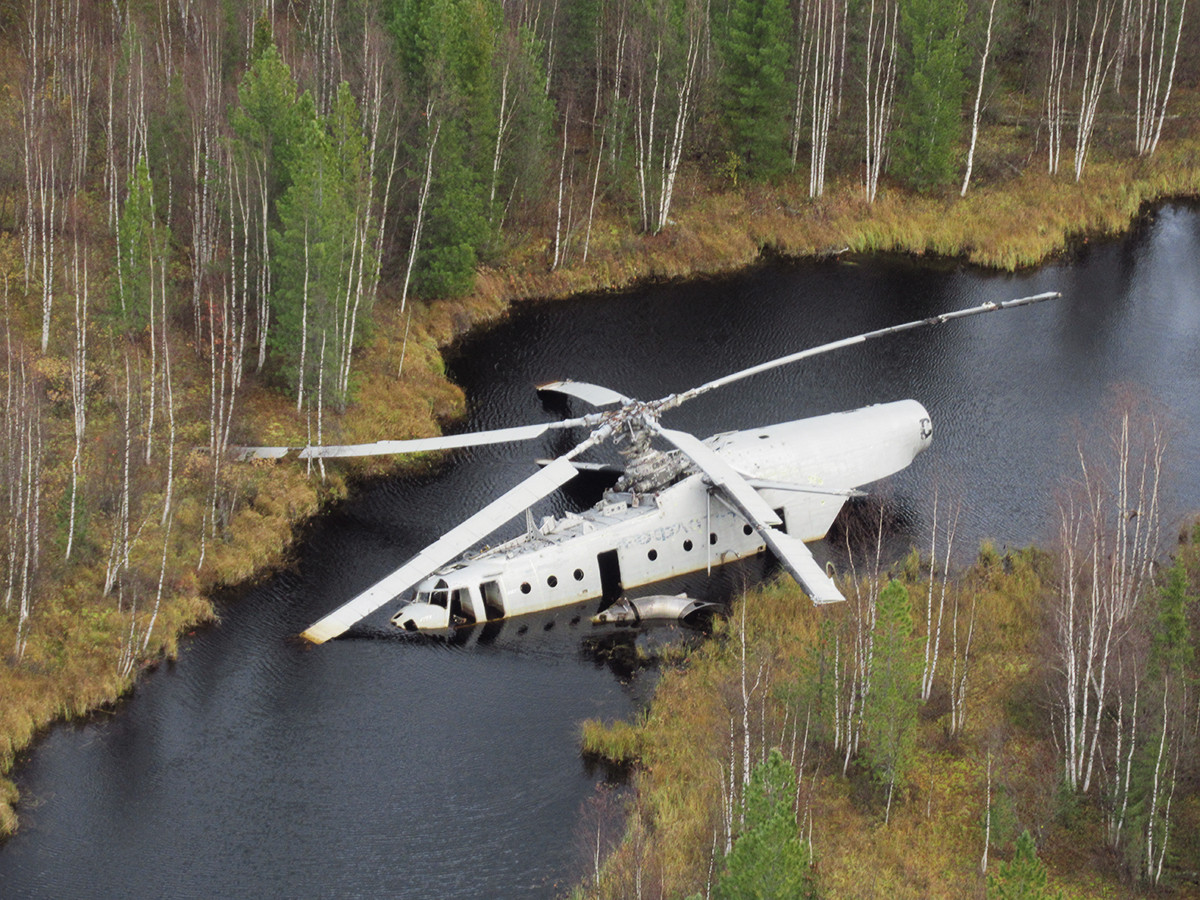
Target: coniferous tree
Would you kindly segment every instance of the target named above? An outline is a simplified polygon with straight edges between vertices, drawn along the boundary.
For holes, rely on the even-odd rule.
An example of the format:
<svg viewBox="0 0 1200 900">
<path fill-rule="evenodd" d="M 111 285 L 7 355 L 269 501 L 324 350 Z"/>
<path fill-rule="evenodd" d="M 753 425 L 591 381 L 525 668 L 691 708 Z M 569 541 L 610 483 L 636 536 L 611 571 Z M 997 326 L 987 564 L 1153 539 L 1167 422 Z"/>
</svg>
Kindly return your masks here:
<svg viewBox="0 0 1200 900">
<path fill-rule="evenodd" d="M 343 81 L 336 92 L 328 119 L 318 116 L 311 96 L 306 92 L 296 104 L 304 126 L 291 152 L 290 185 L 278 203 L 279 226 L 272 236 L 277 271 L 273 302 L 276 323 L 271 335 L 272 352 L 287 383 L 295 389 L 301 406 L 306 392 L 322 391 L 324 403 L 343 404 L 347 397 L 350 358 L 357 338 L 369 316 L 372 296 L 363 283 L 373 269 L 374 235 L 364 137 L 360 131 L 358 106 Z"/>
<path fill-rule="evenodd" d="M 989 874 L 987 880 L 987 897 L 991 900 L 1056 900 L 1062 896 L 1060 892 L 1051 890 L 1048 883 L 1048 877 L 1044 864 L 1038 859 L 1035 842 L 1028 830 L 1024 830 L 1017 841 L 1013 860 L 1000 865 L 998 874 Z"/>
<path fill-rule="evenodd" d="M 265 178 L 267 202 L 272 216 L 278 199 L 291 183 L 291 168 L 296 150 L 304 141 L 305 114 L 297 108 L 298 89 L 289 66 L 285 63 L 274 43 L 267 43 L 258 53 L 238 88 L 238 105 L 231 117 L 231 125 L 252 167 Z"/>
<path fill-rule="evenodd" d="M 808 843 L 798 836 L 794 807 L 796 774 L 777 748 L 772 749 L 767 759 L 754 768 L 744 799 L 744 825 L 725 861 L 725 869 L 717 885 L 715 895 L 720 900 L 772 900 L 785 897 L 800 900 L 816 897 L 816 886 L 811 867 L 811 853 Z"/>
<path fill-rule="evenodd" d="M 965 84 L 963 69 L 965 57 L 962 47 L 961 33 L 966 10 L 964 0 L 903 0 L 900 9 L 900 24 L 902 36 L 903 64 L 898 101 L 900 119 L 896 150 L 897 173 L 922 191 L 949 183 L 957 171 L 955 156 L 959 145 Z"/>
<path fill-rule="evenodd" d="M 393 7 L 392 27 L 403 67 L 424 114 L 423 147 L 416 156 L 424 157 L 425 189 L 414 220 L 413 279 L 418 292 L 431 297 L 460 293 L 472 286 L 479 255 L 490 239 L 488 200 L 499 119 L 493 80 L 493 36 L 501 24 L 501 12 L 494 0 L 400 0 Z M 415 253 L 418 240 L 421 253 Z"/>
<path fill-rule="evenodd" d="M 1195 654 L 1189 622 L 1189 606 L 1195 601 L 1189 590 L 1188 574 L 1182 559 L 1177 559 L 1158 592 L 1158 607 L 1152 628 L 1145 693 L 1148 725 L 1144 730 L 1146 735 L 1138 747 L 1132 775 L 1129 827 L 1126 834 L 1125 855 L 1147 883 L 1157 883 L 1161 878 L 1170 834 L 1172 797 L 1176 787 L 1178 762 L 1185 751 L 1183 746 L 1194 687 L 1188 678 Z"/>
<path fill-rule="evenodd" d="M 117 240 L 118 256 L 115 311 L 126 331 L 132 333 L 140 332 L 151 324 L 153 313 L 152 304 L 157 283 L 156 270 L 169 245 L 169 236 L 166 225 L 158 221 L 154 206 L 153 188 L 147 161 L 143 157 L 129 177 L 128 193 L 119 220 Z"/>
<path fill-rule="evenodd" d="M 733 0 L 728 18 L 721 30 L 720 48 L 724 66 L 721 79 L 723 111 L 733 150 L 750 176 L 769 176 L 782 171 L 788 166 L 789 112 L 790 22 L 788 7 L 784 0 Z"/>
<path fill-rule="evenodd" d="M 871 661 L 869 692 L 864 700 L 863 723 L 866 756 L 877 778 L 886 786 L 888 817 L 896 788 L 903 786 L 915 743 L 922 660 L 912 632 L 914 626 L 907 589 L 894 579 L 884 589 L 878 598 Z"/>
<path fill-rule="evenodd" d="M 291 71 L 262 27 L 256 29 L 255 58 L 238 88 L 239 103 L 231 118 L 238 154 L 243 157 L 248 179 L 246 190 L 251 213 L 244 238 L 252 249 L 248 254 L 253 260 L 253 292 L 256 298 L 258 358 L 256 368 L 261 370 L 265 362 L 272 315 L 270 301 L 273 293 L 272 274 L 271 232 L 278 227 L 278 201 L 291 184 L 294 153 L 304 145 L 305 112 L 298 106 L 297 87 Z"/>
</svg>

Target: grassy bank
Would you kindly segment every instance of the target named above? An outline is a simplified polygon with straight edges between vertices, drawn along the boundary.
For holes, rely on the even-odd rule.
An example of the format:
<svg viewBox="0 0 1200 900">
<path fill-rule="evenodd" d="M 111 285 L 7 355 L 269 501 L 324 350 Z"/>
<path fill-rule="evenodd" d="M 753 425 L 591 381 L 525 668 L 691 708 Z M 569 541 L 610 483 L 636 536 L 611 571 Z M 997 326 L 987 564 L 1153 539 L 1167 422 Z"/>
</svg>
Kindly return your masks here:
<svg viewBox="0 0 1200 900">
<path fill-rule="evenodd" d="M 1047 678 L 1053 675 L 1042 642 L 1050 566 L 1045 554 L 1026 550 L 1003 558 L 987 550 L 950 588 L 960 610 L 976 609 L 976 627 L 968 654 L 960 631 L 957 654 L 946 628 L 942 633 L 943 652 L 932 696 L 922 707 L 907 778 L 888 814 L 885 788 L 859 758 L 847 759 L 815 684 L 832 635 L 840 635 L 842 652 L 849 655 L 858 601 L 816 609 L 786 580 L 756 589 L 736 603 L 725 626 L 682 666 L 664 676 L 646 715 L 633 730 L 622 724 L 608 737 L 599 723 L 585 723 L 582 740 L 594 752 L 637 752 L 635 790 L 624 837 L 617 843 L 598 881 L 577 889 L 575 897 L 618 898 L 633 896 L 638 883 L 654 885 L 653 897 L 709 896 L 731 826 L 730 784 L 740 785 L 744 758 L 753 766 L 778 746 L 801 775 L 795 800 L 801 834 L 812 843 L 815 873 L 824 897 L 890 900 L 984 897 L 987 870 L 995 875 L 1025 828 L 1035 836 L 1053 889 L 1067 898 L 1131 898 L 1147 896 L 1147 889 L 1130 876 L 1120 852 L 1109 851 L 1101 804 L 1063 793 L 1056 736 L 1048 721 Z M 1174 872 L 1154 896 L 1199 897 L 1193 862 L 1200 857 L 1200 800 L 1188 781 L 1176 795 Z M 892 572 L 906 585 L 914 612 L 925 608 L 928 572 L 911 558 Z M 963 672 L 968 661 L 964 725 L 955 728 L 947 684 Z M 1200 559 L 1195 542 L 1181 550 L 1190 562 L 1193 589 L 1200 584 Z M 923 645 L 929 625 L 917 614 L 916 640 Z"/>
<path fill-rule="evenodd" d="M 937 254 L 1004 269 L 1036 264 L 1088 237 L 1119 232 L 1149 203 L 1167 197 L 1194 197 L 1200 188 L 1200 138 L 1176 136 L 1147 163 L 1095 159 L 1082 183 L 1026 172 L 978 186 L 966 196 L 921 196 L 886 187 L 874 205 L 865 204 L 857 183 L 833 183 L 822 198 L 809 199 L 799 180 L 735 189 L 695 168 L 682 173 L 674 224 L 658 236 L 637 235 L 624 212 L 603 207 L 589 229 L 580 221 L 571 233 L 567 265 L 548 271 L 546 239 L 516 240 L 479 273 L 476 291 L 469 297 L 397 308 L 394 285 L 384 284 L 370 341 L 357 358 L 355 402 L 323 424 L 325 441 L 369 441 L 386 435 L 429 435 L 462 410 L 463 395 L 445 379 L 440 351 L 458 335 L 503 316 L 516 301 L 626 288 L 643 282 L 727 273 L 755 263 L 766 253 L 802 256 L 879 251 Z M 173 460 L 163 448 L 147 459 L 138 498 L 141 524 L 132 562 L 140 577 L 124 595 L 103 591 L 111 535 L 98 525 L 85 532 L 71 564 L 48 563 L 40 574 L 23 657 L 0 659 L 0 835 L 16 828 L 16 790 L 5 777 L 18 755 L 48 725 L 114 703 L 134 685 L 141 669 L 175 653 L 181 635 L 214 618 L 210 593 L 284 565 L 296 527 L 346 491 L 348 481 L 393 468 L 395 461 L 376 460 L 316 476 L 292 464 L 228 465 L 219 470 L 224 504 L 218 526 L 204 518 L 213 465 L 202 453 L 208 421 L 208 372 L 182 345 L 175 350 L 179 424 Z M 233 435 L 236 442 L 303 444 L 311 424 L 297 415 L 291 401 L 251 378 L 244 387 Z M 46 356 L 41 375 L 50 398 L 45 437 L 49 462 L 43 477 L 46 508 L 61 511 L 69 482 L 71 427 L 62 362 Z M 120 454 L 116 409 L 94 411 L 84 465 L 99 485 L 87 499 L 99 507 L 113 502 L 108 478 Z M 115 386 L 123 378 L 119 347 L 97 352 L 92 366 L 98 382 Z M 37 310 L 35 291 L 21 298 L 12 238 L 0 252 L 9 268 L 13 307 Z M 179 466 L 171 525 L 158 520 L 169 465 Z M 30 312 L 13 337 L 32 349 L 36 341 L 36 314 Z M 16 623 L 9 615 L 0 620 L 0 647 L 14 646 Z M 674 680 L 668 678 L 661 694 L 669 698 Z"/>
</svg>

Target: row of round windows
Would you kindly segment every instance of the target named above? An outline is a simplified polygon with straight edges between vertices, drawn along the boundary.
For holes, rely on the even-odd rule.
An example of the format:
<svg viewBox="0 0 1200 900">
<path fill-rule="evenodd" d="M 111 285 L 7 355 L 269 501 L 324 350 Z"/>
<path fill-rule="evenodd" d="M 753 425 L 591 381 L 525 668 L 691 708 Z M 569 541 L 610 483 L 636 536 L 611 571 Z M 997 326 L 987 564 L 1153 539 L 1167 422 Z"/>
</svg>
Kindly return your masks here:
<svg viewBox="0 0 1200 900">
<path fill-rule="evenodd" d="M 558 584 L 558 579 L 556 575 L 547 576 L 547 586 L 554 589 Z M 576 568 L 572 574 L 575 581 L 582 581 L 584 577 L 583 569 Z M 520 587 L 521 594 L 529 594 L 533 588 L 529 582 L 523 582 Z M 691 539 L 685 539 L 682 546 L 685 552 L 690 552 L 694 546 Z M 650 549 L 647 553 L 647 558 L 651 561 L 657 560 L 659 552 L 655 549 Z M 743 527 L 743 532 L 747 537 L 753 533 L 753 527 L 746 523 Z M 715 545 L 718 540 L 717 533 L 709 533 L 709 545 Z"/>
<path fill-rule="evenodd" d="M 582 581 L 586 575 L 582 569 L 576 568 L 573 573 L 573 577 L 575 581 Z M 558 586 L 558 578 L 554 575 L 547 576 L 547 585 L 551 588 Z M 523 582 L 520 587 L 522 594 L 529 594 L 532 589 L 530 582 Z"/>
<path fill-rule="evenodd" d="M 693 543 L 691 539 L 685 539 L 682 545 L 685 552 L 690 552 L 693 548 Z M 658 551 L 655 549 L 650 549 L 647 553 L 647 558 L 651 561 L 655 561 L 658 557 Z M 709 545 L 716 545 L 718 541 L 718 537 L 716 533 L 709 533 Z M 743 533 L 748 536 L 753 533 L 753 527 L 746 523 L 743 527 Z"/>
</svg>

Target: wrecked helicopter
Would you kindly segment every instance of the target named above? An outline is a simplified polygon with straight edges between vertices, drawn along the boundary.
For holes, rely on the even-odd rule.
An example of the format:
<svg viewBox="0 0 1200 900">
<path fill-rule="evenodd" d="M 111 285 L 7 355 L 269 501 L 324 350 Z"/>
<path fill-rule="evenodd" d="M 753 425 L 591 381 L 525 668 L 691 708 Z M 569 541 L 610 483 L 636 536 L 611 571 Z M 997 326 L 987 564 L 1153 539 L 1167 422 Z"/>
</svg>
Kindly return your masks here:
<svg viewBox="0 0 1200 900">
<path fill-rule="evenodd" d="M 335 446 L 238 448 L 238 459 L 298 457 L 312 459 L 434 451 L 532 439 L 557 429 L 587 429 L 581 441 L 433 542 L 387 576 L 308 627 L 301 635 L 317 645 L 340 635 L 385 604 L 412 591 L 390 620 L 405 631 L 438 631 L 593 601 L 596 616 L 619 603 L 627 590 L 769 551 L 817 605 L 843 600 L 841 592 L 805 544 L 823 538 L 848 497 L 859 495 L 863 487 L 906 468 L 932 442 L 932 419 L 919 401 L 908 399 L 701 438 L 661 424 L 662 415 L 700 395 L 774 368 L 882 337 L 979 314 L 1025 306 L 1060 296 L 1050 292 L 1001 302 L 992 302 L 853 336 L 764 362 L 655 401 L 640 401 L 599 385 L 567 380 L 541 385 L 539 393 L 583 402 L 596 410 L 582 416 L 544 423 L 438 437 Z M 586 471 L 609 471 L 619 477 L 594 508 L 534 522 L 530 507 Z M 524 511 L 528 522 L 525 532 L 498 545 L 477 550 L 487 536 Z M 587 451 L 605 443 L 615 444 L 624 462 L 619 468 L 580 460 Z"/>
</svg>

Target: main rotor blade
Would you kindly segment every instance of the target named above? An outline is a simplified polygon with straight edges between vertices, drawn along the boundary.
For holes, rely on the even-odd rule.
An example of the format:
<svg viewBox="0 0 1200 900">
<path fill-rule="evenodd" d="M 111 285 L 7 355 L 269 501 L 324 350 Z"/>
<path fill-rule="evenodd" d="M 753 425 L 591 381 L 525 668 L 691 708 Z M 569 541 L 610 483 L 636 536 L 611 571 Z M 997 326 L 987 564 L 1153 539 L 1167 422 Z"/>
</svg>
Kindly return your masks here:
<svg viewBox="0 0 1200 900">
<path fill-rule="evenodd" d="M 538 393 L 556 393 L 574 397 L 582 400 L 598 408 L 620 403 L 625 404 L 632 403 L 631 399 L 611 389 L 601 386 L 568 379 L 544 384 L 537 387 Z"/>
<path fill-rule="evenodd" d="M 1047 292 L 1041 294 L 1000 302 L 989 302 L 976 306 L 877 330 L 827 343 L 750 367 L 719 378 L 678 394 L 669 395 L 649 405 L 660 411 L 674 408 L 686 401 L 714 389 L 768 370 L 842 348 L 921 327 L 937 325 L 960 318 L 1028 305 L 1061 296 L 1060 292 Z"/>
<path fill-rule="evenodd" d="M 730 495 L 737 508 L 753 522 L 760 522 L 767 526 L 781 524 L 779 516 L 729 463 L 701 441 L 689 433 L 665 428 L 652 419 L 646 418 L 656 432 L 679 449 L 705 473 L 716 487 L 720 488 Z"/>
<path fill-rule="evenodd" d="M 352 457 L 433 451 L 535 439 L 549 430 L 583 426 L 594 426 L 598 420 L 595 416 L 491 430 L 423 438 L 385 441 L 351 445 L 313 446 L 301 448 L 275 447 L 238 447 L 231 450 L 236 459 L 280 458 L 294 452 L 300 459 Z"/>
<path fill-rule="evenodd" d="M 721 495 L 756 529 L 784 567 L 806 592 L 814 603 L 820 604 L 844 600 L 843 596 L 817 563 L 805 543 L 771 526 L 782 524 L 780 517 L 742 475 L 712 449 L 690 434 L 665 428 L 647 417 L 655 431 L 682 451 L 704 472 Z"/>
<path fill-rule="evenodd" d="M 819 605 L 828 603 L 844 601 L 845 598 L 833 582 L 817 562 L 804 542 L 792 536 L 773 528 L 759 528 L 759 532 L 778 560 L 805 591 L 813 603 Z"/>
<path fill-rule="evenodd" d="M 427 547 L 395 571 L 306 629 L 301 636 L 318 645 L 340 635 L 357 622 L 403 592 L 440 567 L 458 556 L 506 522 L 575 477 L 577 471 L 569 459 L 560 457 L 480 510 Z"/>
</svg>

